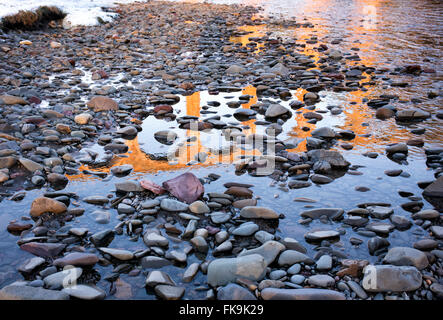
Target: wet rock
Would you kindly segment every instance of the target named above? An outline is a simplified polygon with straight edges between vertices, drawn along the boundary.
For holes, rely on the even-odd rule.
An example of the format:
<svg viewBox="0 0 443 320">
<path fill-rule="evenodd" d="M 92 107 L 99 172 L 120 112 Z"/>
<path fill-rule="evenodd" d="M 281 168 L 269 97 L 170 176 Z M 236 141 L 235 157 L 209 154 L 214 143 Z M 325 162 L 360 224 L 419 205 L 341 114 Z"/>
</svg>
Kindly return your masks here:
<svg viewBox="0 0 443 320">
<path fill-rule="evenodd" d="M 334 130 L 328 127 L 321 127 L 312 131 L 311 135 L 314 137 L 324 139 L 332 139 L 336 137 L 336 134 Z"/>
<path fill-rule="evenodd" d="M 385 219 L 390 217 L 394 211 L 393 209 L 389 207 L 379 206 L 368 206 L 366 209 L 368 210 L 371 217 L 378 219 Z"/>
<path fill-rule="evenodd" d="M 281 242 L 283 243 L 288 250 L 295 250 L 302 253 L 307 253 L 307 249 L 298 241 L 294 239 L 289 237 L 285 237 Z"/>
<path fill-rule="evenodd" d="M 241 209 L 240 214 L 243 218 L 251 218 L 272 219 L 277 219 L 279 218 L 279 214 L 278 214 L 274 211 L 271 209 L 263 207 L 248 206 Z"/>
<path fill-rule="evenodd" d="M 431 250 L 437 248 L 438 244 L 438 242 L 434 240 L 430 239 L 422 239 L 424 240 L 420 240 L 414 243 L 413 246 L 415 249 L 422 250 Z"/>
<path fill-rule="evenodd" d="M 146 285 L 150 287 L 154 287 L 158 285 L 166 285 L 175 286 L 175 285 L 174 281 L 170 278 L 168 274 L 164 272 L 156 270 L 149 272 L 145 282 Z"/>
<path fill-rule="evenodd" d="M 54 290 L 49 290 L 35 287 L 19 285 L 10 285 L 6 286 L 0 290 L 0 300 L 69 300 L 69 295 L 63 292 Z"/>
<path fill-rule="evenodd" d="M 72 252 L 74 253 L 70 253 L 62 258 L 57 258 L 59 259 L 54 260 L 53 265 L 59 267 L 64 267 L 68 265 L 79 266 L 90 266 L 94 265 L 99 261 L 98 257 L 94 254 L 77 252 Z"/>
<path fill-rule="evenodd" d="M 202 201 L 195 201 L 189 205 L 189 209 L 192 213 L 199 214 L 203 214 L 208 213 L 210 212 L 210 208 Z"/>
<path fill-rule="evenodd" d="M 145 245 L 149 247 L 153 246 L 168 247 L 169 243 L 168 239 L 162 236 L 159 231 L 155 230 L 151 231 L 152 230 L 147 230 L 144 235 L 143 238 Z"/>
<path fill-rule="evenodd" d="M 363 299 L 367 299 L 368 296 L 362 287 L 356 282 L 351 280 L 352 281 L 348 281 L 347 284 L 352 291 L 356 293 L 359 298 Z"/>
<path fill-rule="evenodd" d="M 230 220 L 231 216 L 232 215 L 228 212 L 215 212 L 210 215 L 211 221 L 215 224 L 222 224 Z"/>
<path fill-rule="evenodd" d="M 214 260 L 209 264 L 207 274 L 209 284 L 214 287 L 227 284 L 230 282 L 235 282 L 237 279 L 242 278 L 248 279 L 254 281 L 262 280 L 266 273 L 266 263 L 263 257 L 257 254 L 252 254 L 241 257 L 233 258 L 223 258 Z"/>
<path fill-rule="evenodd" d="M 83 199 L 83 201 L 87 203 L 99 205 L 103 205 L 108 203 L 109 201 L 110 200 L 106 197 L 102 196 L 89 196 Z"/>
<path fill-rule="evenodd" d="M 185 288 L 181 287 L 174 286 L 168 285 L 159 285 L 155 286 L 155 292 L 157 296 L 164 300 L 178 300 L 182 298 L 185 292 Z"/>
<path fill-rule="evenodd" d="M 278 242 L 270 240 L 266 242 L 261 246 L 257 248 L 242 251 L 238 256 L 239 257 L 254 254 L 258 254 L 262 256 L 265 260 L 267 266 L 269 265 L 275 260 L 279 253 L 285 250 L 285 246 L 282 244 Z"/>
<path fill-rule="evenodd" d="M 340 208 L 320 208 L 316 209 L 313 209 L 305 211 L 304 211 L 300 214 L 302 217 L 314 219 L 318 219 L 323 216 L 327 216 L 329 218 L 333 220 L 340 220 L 344 213 L 344 210 Z"/>
<path fill-rule="evenodd" d="M 419 250 L 413 248 L 405 247 L 394 247 L 389 250 L 383 261 L 388 264 L 399 266 L 415 266 L 419 271 L 427 267 L 429 263 L 426 254 Z"/>
<path fill-rule="evenodd" d="M 199 179 L 193 174 L 189 172 L 187 172 L 177 177 L 163 182 L 163 187 L 178 199 L 187 203 L 191 203 L 195 201 L 202 196 L 204 192 L 204 188 Z"/>
<path fill-rule="evenodd" d="M 168 211 L 176 212 L 180 212 L 187 211 L 189 206 L 186 204 L 182 202 L 176 200 L 170 199 L 163 199 L 160 204 L 161 209 Z"/>
<path fill-rule="evenodd" d="M 206 253 L 209 249 L 208 243 L 206 241 L 202 236 L 197 236 L 193 238 L 190 241 L 193 247 L 197 252 Z"/>
<path fill-rule="evenodd" d="M 104 230 L 93 234 L 90 238 L 90 241 L 97 247 L 102 247 L 106 246 L 110 244 L 114 238 L 115 235 L 113 230 Z"/>
<path fill-rule="evenodd" d="M 432 226 L 431 225 L 430 230 L 435 238 L 439 239 L 443 239 L 443 227 L 441 226 Z"/>
<path fill-rule="evenodd" d="M 390 108 L 386 107 L 382 107 L 382 108 L 377 109 L 376 114 L 376 118 L 383 120 L 385 120 L 394 116 L 395 115 L 395 111 Z"/>
<path fill-rule="evenodd" d="M 327 275 L 320 274 L 311 276 L 307 279 L 307 283 L 311 285 L 324 288 L 333 286 L 335 283 L 335 279 L 328 275 Z"/>
<path fill-rule="evenodd" d="M 305 239 L 309 241 L 320 241 L 328 239 L 338 238 L 340 235 L 340 233 L 334 230 L 320 230 L 316 231 L 313 231 L 309 232 L 304 235 Z"/>
<path fill-rule="evenodd" d="M 283 115 L 289 113 L 290 115 L 290 110 L 289 110 L 281 105 L 279 104 L 272 104 L 266 109 L 265 116 L 267 118 L 274 118 L 279 117 Z"/>
<path fill-rule="evenodd" d="M 89 123 L 93 118 L 91 114 L 87 113 L 82 113 L 80 114 L 75 116 L 74 119 L 75 123 L 79 124 L 80 125 L 85 125 Z"/>
<path fill-rule="evenodd" d="M 52 258 L 56 256 L 62 252 L 65 248 L 66 244 L 52 243 L 27 242 L 29 243 L 22 244 L 19 248 L 23 250 L 31 253 L 37 256 L 43 257 L 46 258 Z"/>
<path fill-rule="evenodd" d="M 48 276 L 43 279 L 44 282 L 47 287 L 52 289 L 57 290 L 74 284 L 82 274 L 83 270 L 80 268 L 72 268 L 57 272 Z"/>
<path fill-rule="evenodd" d="M 29 273 L 31 272 L 45 263 L 45 259 L 44 259 L 40 257 L 35 257 L 27 260 L 21 265 L 19 266 L 18 270 L 21 272 L 25 273 Z"/>
<path fill-rule="evenodd" d="M 427 112 L 419 109 L 412 109 L 408 110 L 402 110 L 398 111 L 396 115 L 396 119 L 399 121 L 418 121 L 426 119 L 430 117 L 430 113 Z"/>
<path fill-rule="evenodd" d="M 7 231 L 11 233 L 19 233 L 25 230 L 28 230 L 32 228 L 34 226 L 31 224 L 27 224 L 16 222 L 14 223 L 9 223 L 7 227 Z"/>
<path fill-rule="evenodd" d="M 115 187 L 118 192 L 140 192 L 144 190 L 141 186 L 139 181 L 135 181 L 130 180 L 126 181 L 115 183 Z"/>
<path fill-rule="evenodd" d="M 24 158 L 20 158 L 19 161 L 27 170 L 33 173 L 38 170 L 42 170 L 43 168 L 43 166 L 29 159 Z"/>
<path fill-rule="evenodd" d="M 168 265 L 170 265 L 173 263 L 172 262 L 164 258 L 155 256 L 145 256 L 147 257 L 143 257 L 141 261 L 141 264 L 143 268 L 147 268 L 158 269 Z"/>
<path fill-rule="evenodd" d="M 428 186 L 427 186 L 423 192 L 423 195 L 428 197 L 435 198 L 433 197 L 439 198 L 443 198 L 443 176 L 440 176 L 440 177 Z"/>
<path fill-rule="evenodd" d="M 399 230 L 405 230 L 409 229 L 412 225 L 412 223 L 408 218 L 401 216 L 398 215 L 394 215 L 390 217 L 390 220 L 395 227 Z"/>
<path fill-rule="evenodd" d="M 316 269 L 322 271 L 326 271 L 331 269 L 332 267 L 332 257 L 328 255 L 324 255 L 320 257 L 320 258 L 316 263 Z"/>
<path fill-rule="evenodd" d="M 368 249 L 370 254 L 373 255 L 378 250 L 382 248 L 388 247 L 390 245 L 389 241 L 385 239 L 378 236 L 371 238 L 368 242 Z"/>
<path fill-rule="evenodd" d="M 397 153 L 408 153 L 408 146 L 404 143 L 395 143 L 397 144 L 388 145 L 390 146 L 386 147 L 386 153 L 391 154 L 391 155 Z"/>
<path fill-rule="evenodd" d="M 154 134 L 154 138 L 159 142 L 163 144 L 170 145 L 174 143 L 178 136 L 174 131 L 168 130 L 162 130 L 155 133 Z"/>
<path fill-rule="evenodd" d="M 231 195 L 237 197 L 252 198 L 253 193 L 250 189 L 243 187 L 235 186 L 231 186 L 233 187 L 229 187 L 225 192 L 225 194 Z"/>
<path fill-rule="evenodd" d="M 329 163 L 332 167 L 339 168 L 347 168 L 350 164 L 349 162 L 344 159 L 342 155 L 338 152 L 333 150 L 312 150 L 307 153 L 310 160 L 314 162 L 321 161 L 325 161 Z"/>
<path fill-rule="evenodd" d="M 199 269 L 200 264 L 198 263 L 192 263 L 186 270 L 183 275 L 183 282 L 191 282 L 197 273 Z"/>
<path fill-rule="evenodd" d="M 116 102 L 110 98 L 102 96 L 96 96 L 91 99 L 87 104 L 88 107 L 92 109 L 95 112 L 107 111 L 111 110 L 116 111 L 118 110 L 118 106 L 117 102 Z"/>
<path fill-rule="evenodd" d="M 413 291 L 419 288 L 422 283 L 422 275 L 415 267 L 405 266 L 379 265 L 368 265 L 364 270 L 363 289 L 369 292 L 387 292 L 391 291 L 396 292 Z"/>
<path fill-rule="evenodd" d="M 76 285 L 66 288 L 63 289 L 62 292 L 66 293 L 73 297 L 84 300 L 97 300 L 104 299 L 106 295 L 106 293 L 102 290 L 94 286 L 79 284 L 80 285 Z"/>
<path fill-rule="evenodd" d="M 256 206 L 257 202 L 257 200 L 255 199 L 241 199 L 243 200 L 238 200 L 233 202 L 232 205 L 236 208 L 241 209 L 248 206 Z"/>
<path fill-rule="evenodd" d="M 298 263 L 313 264 L 314 262 L 311 258 L 304 254 L 298 251 L 292 250 L 284 250 L 280 255 L 278 261 L 278 265 L 281 266 L 290 266 L 295 264 Z"/>
<path fill-rule="evenodd" d="M 111 216 L 110 212 L 108 211 L 101 210 L 97 210 L 93 212 L 92 211 L 92 216 L 94 216 L 95 220 L 96 223 L 103 224 L 107 224 L 110 222 Z"/>
<path fill-rule="evenodd" d="M 108 254 L 114 258 L 119 260 L 124 261 L 130 260 L 134 258 L 134 254 L 131 252 L 126 250 L 116 249 L 111 248 L 99 247 L 98 250 L 104 253 Z"/>
<path fill-rule="evenodd" d="M 141 180 L 140 179 L 140 183 L 141 187 L 154 193 L 155 194 L 159 195 L 165 193 L 166 191 L 164 188 L 149 180 L 145 179 Z M 158 203 L 158 200 L 151 200 L 153 201 L 157 201 Z M 160 204 L 159 202 L 158 204 Z"/>
<path fill-rule="evenodd" d="M 270 288 L 266 288 L 261 291 L 261 296 L 263 300 L 346 300 L 346 296 L 342 293 L 332 290 L 311 288 L 307 289 L 292 289 Z"/>
<path fill-rule="evenodd" d="M 227 285 L 218 289 L 217 294 L 217 300 L 257 300 L 255 296 L 249 291 L 241 286 L 237 284 L 235 284 L 231 283 Z"/>
<path fill-rule="evenodd" d="M 14 105 L 18 104 L 21 105 L 25 105 L 29 104 L 27 101 L 20 97 L 9 95 L 0 95 L 0 106 L 1 104 L 10 105 Z"/>
<path fill-rule="evenodd" d="M 232 232 L 233 235 L 240 236 L 250 236 L 254 234 L 255 232 L 259 230 L 259 226 L 258 225 L 254 223 L 247 222 L 242 224 L 239 227 L 235 228 Z"/>
<path fill-rule="evenodd" d="M 125 165 L 117 166 L 111 168 L 111 173 L 115 175 L 126 175 L 130 173 L 133 169 L 133 166 L 129 164 Z"/>
</svg>

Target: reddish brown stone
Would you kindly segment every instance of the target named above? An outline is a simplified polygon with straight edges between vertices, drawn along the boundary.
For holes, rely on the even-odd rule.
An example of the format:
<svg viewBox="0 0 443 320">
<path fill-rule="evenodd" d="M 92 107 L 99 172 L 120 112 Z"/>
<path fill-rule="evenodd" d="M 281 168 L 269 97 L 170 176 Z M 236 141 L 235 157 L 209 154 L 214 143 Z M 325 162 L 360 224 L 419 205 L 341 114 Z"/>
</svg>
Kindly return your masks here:
<svg viewBox="0 0 443 320">
<path fill-rule="evenodd" d="M 202 196 L 204 192 L 204 188 L 200 181 L 193 173 L 187 172 L 175 178 L 163 182 L 163 187 L 178 199 L 187 203 L 191 203 L 195 201 Z"/>
<path fill-rule="evenodd" d="M 159 195 L 165 193 L 166 191 L 164 188 L 158 185 L 151 181 L 149 180 L 145 179 L 140 181 L 140 184 L 143 188 L 152 192 Z"/>
</svg>

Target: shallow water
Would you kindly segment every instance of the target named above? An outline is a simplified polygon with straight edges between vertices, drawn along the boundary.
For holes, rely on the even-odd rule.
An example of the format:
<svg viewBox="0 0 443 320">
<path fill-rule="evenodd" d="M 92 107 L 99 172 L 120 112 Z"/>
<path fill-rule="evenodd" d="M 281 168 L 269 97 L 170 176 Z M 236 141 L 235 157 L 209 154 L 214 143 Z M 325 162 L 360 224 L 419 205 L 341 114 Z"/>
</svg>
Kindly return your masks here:
<svg viewBox="0 0 443 320">
<path fill-rule="evenodd" d="M 410 213 L 399 207 L 408 200 L 397 194 L 398 190 L 409 191 L 420 197 L 422 191 L 417 185 L 418 181 L 434 180 L 434 171 L 427 168 L 423 148 L 409 147 L 408 164 L 399 164 L 388 159 L 384 153 L 385 146 L 390 143 L 404 141 L 416 136 L 409 131 L 413 128 L 426 127 L 426 133 L 420 137 L 424 139 L 426 147 L 443 147 L 443 121 L 433 117 L 419 124 L 399 125 L 393 119 L 382 121 L 374 117 L 375 111 L 363 104 L 362 99 L 370 99 L 385 93 L 399 94 L 400 100 L 408 101 L 413 97 L 423 98 L 415 106 L 432 113 L 441 108 L 442 98 L 426 99 L 429 89 L 441 89 L 441 75 L 442 70 L 440 50 L 443 27 L 443 7 L 439 1 L 265 1 L 228 1 L 216 0 L 215 3 L 239 3 L 264 6 L 264 14 L 294 17 L 298 23 L 308 21 L 314 24 L 313 28 L 276 28 L 261 25 L 239 28 L 253 33 L 230 39 L 235 43 L 248 44 L 251 36 L 260 37 L 268 32 L 301 41 L 317 35 L 319 42 L 300 49 L 318 59 L 318 53 L 312 48 L 323 42 L 347 52 L 356 47 L 361 59 L 358 63 L 378 68 L 382 66 L 392 68 L 409 64 L 419 64 L 424 68 L 434 69 L 435 73 L 423 73 L 419 76 L 398 76 L 400 80 L 409 82 L 410 86 L 403 88 L 385 86 L 389 81 L 380 79 L 366 91 L 342 92 L 320 92 L 321 101 L 316 104 L 316 110 L 327 110 L 327 106 L 336 105 L 343 107 L 343 113 L 336 115 L 322 112 L 323 120 L 311 125 L 303 117 L 306 107 L 292 112 L 292 116 L 283 124 L 283 132 L 276 137 L 283 141 L 291 140 L 297 145 L 292 151 L 306 151 L 305 138 L 311 134 L 300 129 L 303 125 L 312 129 L 325 126 L 353 130 L 357 136 L 350 143 L 355 147 L 348 151 L 341 148 L 339 143 L 335 146 L 352 165 L 361 165 L 359 176 L 347 174 L 326 185 L 314 185 L 308 188 L 284 191 L 268 177 L 254 177 L 247 174 L 237 176 L 231 163 L 254 150 L 235 149 L 229 156 L 221 159 L 215 149 L 227 144 L 218 128 L 202 132 L 174 128 L 186 150 L 174 165 L 150 159 L 147 153 L 166 153 L 169 147 L 158 142 L 152 137 L 156 131 L 178 126 L 175 120 L 169 122 L 149 116 L 141 125 L 143 129 L 134 140 L 125 141 L 130 151 L 113 159 L 112 165 L 132 164 L 135 170 L 130 175 L 122 178 L 110 176 L 104 179 L 85 173 L 69 176 L 70 182 L 64 191 L 77 193 L 80 199 L 92 194 L 105 196 L 113 192 L 115 183 L 129 179 L 147 178 L 159 184 L 189 170 L 201 178 L 213 173 L 221 175 L 220 179 L 205 185 L 205 192 L 224 190 L 223 183 L 234 181 L 253 184 L 254 196 L 261 197 L 257 205 L 270 207 L 287 217 L 280 221 L 277 236 L 295 238 L 307 247 L 310 257 L 315 254 L 315 246 L 306 243 L 303 236 L 308 231 L 316 228 L 339 229 L 341 224 L 326 225 L 316 220 L 307 225 L 299 225 L 300 213 L 308 207 L 337 207 L 349 210 L 364 202 L 390 202 L 395 214 L 410 217 Z M 247 109 L 262 100 L 253 86 L 246 86 L 240 91 L 211 95 L 205 90 L 189 96 L 180 96 L 180 101 L 173 106 L 178 117 L 185 115 L 198 116 L 202 119 L 218 115 L 223 122 L 243 125 L 245 134 L 263 134 L 267 126 L 254 124 L 256 120 L 264 120 L 258 113 L 256 119 L 241 121 L 232 116 L 236 109 L 226 106 L 227 101 L 238 101 L 239 96 L 247 94 L 252 98 L 240 107 Z M 22 278 L 15 270 L 22 262 L 33 255 L 19 249 L 16 243 L 18 238 L 6 232 L 6 226 L 12 220 L 28 215 L 31 201 L 46 190 L 29 190 L 22 201 L 16 202 L 4 199 L 0 204 L 0 287 Z M 369 256 L 366 245 L 367 239 L 346 228 L 346 233 L 332 247 L 353 258 L 375 261 L 376 257 Z M 84 215 L 75 219 L 70 225 L 89 228 L 92 232 L 114 227 L 118 223 L 116 210 L 111 209 L 111 222 L 107 225 L 96 224 L 91 214 L 98 207 L 79 201 L 79 205 L 87 210 Z M 205 285 L 205 277 L 200 272 L 192 284 L 181 284 L 181 276 L 186 267 L 169 266 L 164 268 L 177 283 L 186 287 L 185 298 L 203 299 L 206 291 L 197 291 L 198 284 Z M 393 231 L 388 238 L 392 246 L 398 245 L 411 246 L 415 241 L 429 236 L 414 224 L 407 232 Z M 154 295 L 144 289 L 145 274 L 134 277 L 124 275 L 120 278 L 133 286 L 133 297 L 141 299 L 154 299 Z M 128 241 L 128 236 L 124 234 L 113 239 L 112 247 L 134 251 L 145 247 L 141 238 L 136 242 Z M 409 173 L 410 177 L 387 177 L 383 172 L 388 169 L 400 169 Z M 189 165 L 197 152 L 208 152 L 209 156 L 205 163 Z M 302 100 L 303 89 L 291 90 L 292 100 L 278 102 L 286 106 L 293 100 Z M 359 247 L 351 246 L 349 237 L 357 237 L 366 241 Z M 361 155 L 368 150 L 380 153 L 378 159 L 370 159 Z M 318 201 L 310 204 L 292 201 L 297 197 L 305 197 Z M 82 165 L 81 170 L 109 172 L 109 168 L 90 168 Z M 96 266 L 101 274 L 111 273 L 112 267 Z M 355 190 L 356 185 L 369 187 L 370 191 L 362 193 Z M 411 103 L 393 103 L 398 109 L 411 107 Z M 207 107 L 209 101 L 220 101 L 220 107 Z M 188 259 L 188 265 L 200 259 L 192 253 Z M 106 83 L 119 83 L 120 75 L 110 78 Z M 376 21 L 369 22 L 364 19 L 375 12 Z M 331 45 L 330 40 L 344 38 L 341 44 Z M 109 283 L 101 280 L 98 285 L 109 290 Z M 103 152 L 99 144 L 91 146 L 94 151 Z M 176 245 L 179 249 L 189 244 L 178 241 Z M 86 74 L 81 80 L 91 82 L 90 75 Z M 432 208 L 431 204 L 424 200 L 424 209 Z M 215 112 L 202 114 L 202 110 Z M 254 54 L 263 54 L 260 49 Z M 195 140 L 187 143 L 192 136 Z"/>
</svg>

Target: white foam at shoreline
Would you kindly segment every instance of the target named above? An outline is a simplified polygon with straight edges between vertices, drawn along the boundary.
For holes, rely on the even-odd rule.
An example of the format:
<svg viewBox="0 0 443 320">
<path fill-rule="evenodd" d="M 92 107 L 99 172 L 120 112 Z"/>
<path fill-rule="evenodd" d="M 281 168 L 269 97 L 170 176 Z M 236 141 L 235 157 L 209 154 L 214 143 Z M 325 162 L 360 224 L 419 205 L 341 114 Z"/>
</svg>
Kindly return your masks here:
<svg viewBox="0 0 443 320">
<path fill-rule="evenodd" d="M 41 6 L 56 6 L 68 14 L 64 21 L 64 27 L 70 27 L 80 25 L 90 26 L 99 24 L 97 18 L 101 18 L 102 20 L 107 22 L 111 21 L 116 15 L 115 13 L 102 11 L 102 8 L 107 8 L 114 7 L 119 4 L 138 2 L 145 2 L 148 0 L 64 0 L 45 0 L 41 1 L 37 0 L 17 0 L 13 1 L 9 0 L 0 0 L 0 18 L 9 15 L 14 14 L 21 10 L 34 10 Z"/>
</svg>

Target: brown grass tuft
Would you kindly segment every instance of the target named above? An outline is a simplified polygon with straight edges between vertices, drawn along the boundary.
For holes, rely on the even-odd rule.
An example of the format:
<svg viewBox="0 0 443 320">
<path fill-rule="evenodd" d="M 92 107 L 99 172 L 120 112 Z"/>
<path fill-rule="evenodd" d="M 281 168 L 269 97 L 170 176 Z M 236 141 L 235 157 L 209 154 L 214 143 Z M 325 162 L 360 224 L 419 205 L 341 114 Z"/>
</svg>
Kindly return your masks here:
<svg viewBox="0 0 443 320">
<path fill-rule="evenodd" d="M 63 19 L 67 14 L 55 6 L 42 6 L 34 11 L 26 10 L 22 10 L 15 14 L 3 17 L 0 23 L 0 27 L 5 30 L 14 30 L 18 29 L 27 30 L 31 30 L 39 28 L 47 24 L 49 21 Z"/>
</svg>

